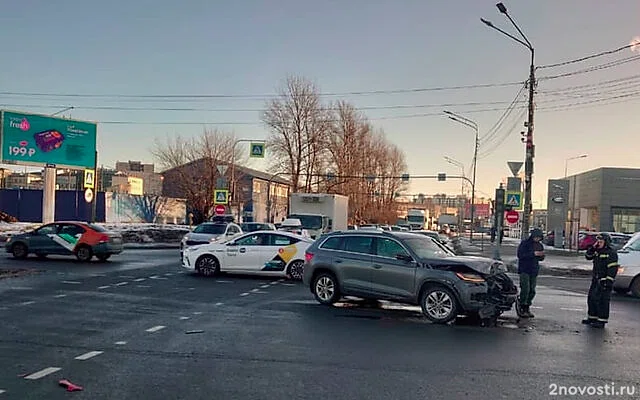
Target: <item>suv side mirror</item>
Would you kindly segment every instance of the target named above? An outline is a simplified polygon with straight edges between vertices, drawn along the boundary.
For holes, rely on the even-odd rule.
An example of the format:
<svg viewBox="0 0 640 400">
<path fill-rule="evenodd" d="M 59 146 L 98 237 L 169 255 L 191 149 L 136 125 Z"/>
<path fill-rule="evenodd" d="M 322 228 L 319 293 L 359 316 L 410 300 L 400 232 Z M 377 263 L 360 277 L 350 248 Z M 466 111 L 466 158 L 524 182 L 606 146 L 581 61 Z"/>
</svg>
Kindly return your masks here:
<svg viewBox="0 0 640 400">
<path fill-rule="evenodd" d="M 229 242 L 225 245 L 230 246 L 236 246 L 239 245 L 235 242 Z"/>
<path fill-rule="evenodd" d="M 398 260 L 407 261 L 405 262 L 410 262 L 414 261 L 412 257 L 408 255 L 399 253 L 397 254 L 396 255 L 396 259 Z"/>
</svg>

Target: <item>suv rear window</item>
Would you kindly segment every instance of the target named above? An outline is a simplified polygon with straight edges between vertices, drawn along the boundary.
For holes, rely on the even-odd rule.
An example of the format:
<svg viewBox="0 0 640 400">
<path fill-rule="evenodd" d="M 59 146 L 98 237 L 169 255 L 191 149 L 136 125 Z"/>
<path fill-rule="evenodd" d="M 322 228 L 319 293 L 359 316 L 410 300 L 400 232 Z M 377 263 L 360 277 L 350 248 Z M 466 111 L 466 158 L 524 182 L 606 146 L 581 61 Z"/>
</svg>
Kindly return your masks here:
<svg viewBox="0 0 640 400">
<path fill-rule="evenodd" d="M 344 238 L 344 250 L 350 252 L 358 253 L 363 254 L 374 254 L 373 243 L 374 237 L 370 236 L 357 236 L 349 236 Z"/>
<path fill-rule="evenodd" d="M 202 224 L 198 226 L 193 230 L 194 233 L 213 234 L 224 234 L 226 230 L 227 225 L 225 224 Z"/>
</svg>

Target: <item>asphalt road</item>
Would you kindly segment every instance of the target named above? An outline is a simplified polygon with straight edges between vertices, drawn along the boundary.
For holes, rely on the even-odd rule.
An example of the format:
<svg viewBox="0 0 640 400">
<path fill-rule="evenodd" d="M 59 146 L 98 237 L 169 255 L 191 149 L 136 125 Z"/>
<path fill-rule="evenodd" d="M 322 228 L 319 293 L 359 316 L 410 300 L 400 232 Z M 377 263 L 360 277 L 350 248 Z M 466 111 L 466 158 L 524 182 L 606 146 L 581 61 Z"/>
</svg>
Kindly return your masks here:
<svg viewBox="0 0 640 400">
<path fill-rule="evenodd" d="M 537 317 L 527 322 L 517 322 L 514 312 L 507 313 L 496 328 L 485 328 L 463 321 L 445 327 L 426 323 L 416 308 L 383 303 L 378 307 L 366 307 L 351 302 L 332 307 L 318 306 L 307 289 L 286 280 L 228 275 L 209 279 L 193 276 L 180 270 L 176 250 L 144 250 L 128 252 L 107 263 L 84 265 L 66 259 L 18 262 L 0 255 L 0 269 L 36 268 L 42 272 L 0 280 L 0 399 L 326 399 L 518 398 L 523 399 L 553 398 L 553 390 L 596 390 L 595 386 L 609 384 L 619 391 L 626 385 L 637 385 L 635 396 L 618 396 L 614 398 L 638 398 L 637 362 L 640 357 L 640 300 L 617 296 L 613 300 L 611 325 L 604 331 L 584 327 L 579 322 L 585 313 L 585 295 L 589 280 L 542 276 L 533 311 Z M 64 378 L 83 387 L 83 391 L 68 394 L 57 382 Z"/>
</svg>

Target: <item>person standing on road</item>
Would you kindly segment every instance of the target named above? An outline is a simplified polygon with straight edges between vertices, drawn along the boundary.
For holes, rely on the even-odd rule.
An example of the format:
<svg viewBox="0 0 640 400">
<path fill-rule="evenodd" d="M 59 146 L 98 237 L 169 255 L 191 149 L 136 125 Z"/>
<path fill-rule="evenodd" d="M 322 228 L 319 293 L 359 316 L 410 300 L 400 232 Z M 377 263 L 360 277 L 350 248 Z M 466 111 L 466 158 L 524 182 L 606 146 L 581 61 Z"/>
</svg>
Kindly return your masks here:
<svg viewBox="0 0 640 400">
<path fill-rule="evenodd" d="M 537 277 L 539 272 L 539 262 L 545 259 L 544 249 L 541 243 L 544 236 L 540 229 L 535 228 L 531 232 L 529 237 L 521 242 L 517 250 L 518 264 L 518 270 L 520 286 L 520 315 L 526 318 L 532 318 L 535 316 L 530 312 L 530 307 L 535 296 L 536 292 Z"/>
<path fill-rule="evenodd" d="M 619 268 L 618 257 L 617 251 L 611 245 L 611 237 L 605 233 L 601 233 L 596 236 L 596 243 L 588 249 L 585 256 L 587 260 L 593 260 L 592 280 L 587 299 L 588 315 L 586 319 L 581 322 L 596 328 L 604 328 L 608 321 L 610 310 L 610 301 L 613 284 Z"/>
</svg>

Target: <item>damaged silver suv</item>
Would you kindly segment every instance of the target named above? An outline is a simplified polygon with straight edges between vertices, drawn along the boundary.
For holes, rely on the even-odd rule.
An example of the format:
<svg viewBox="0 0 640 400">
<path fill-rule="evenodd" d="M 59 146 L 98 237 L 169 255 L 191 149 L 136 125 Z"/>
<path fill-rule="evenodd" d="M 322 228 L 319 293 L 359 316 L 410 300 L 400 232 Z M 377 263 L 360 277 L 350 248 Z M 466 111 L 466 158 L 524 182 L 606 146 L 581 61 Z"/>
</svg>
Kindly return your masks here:
<svg viewBox="0 0 640 400">
<path fill-rule="evenodd" d="M 374 300 L 385 300 L 407 304 L 420 305 L 426 318 L 435 323 L 448 323 L 460 315 L 477 316 L 484 320 L 497 319 L 502 313 L 511 309 L 516 300 L 518 290 L 508 275 L 503 262 L 481 257 L 454 256 L 425 235 L 407 232 L 369 231 L 351 231 L 333 232 L 322 236 L 306 251 L 303 280 L 320 304 L 332 304 L 338 302 L 345 295 Z"/>
</svg>

